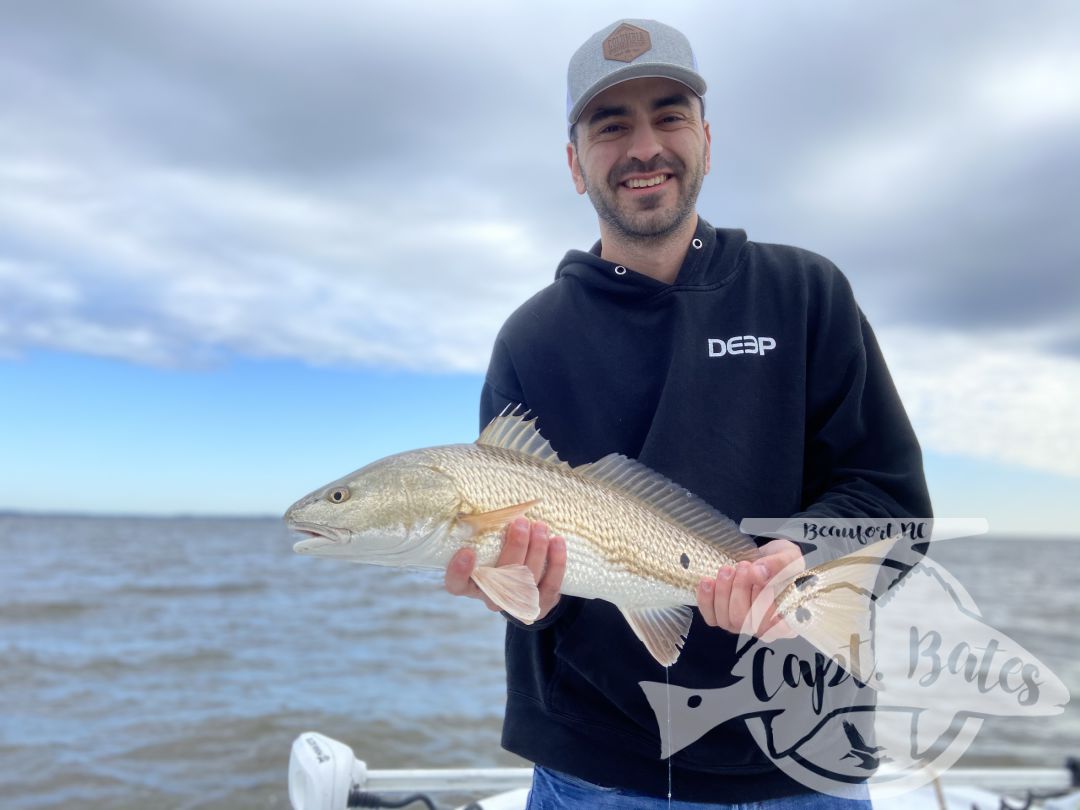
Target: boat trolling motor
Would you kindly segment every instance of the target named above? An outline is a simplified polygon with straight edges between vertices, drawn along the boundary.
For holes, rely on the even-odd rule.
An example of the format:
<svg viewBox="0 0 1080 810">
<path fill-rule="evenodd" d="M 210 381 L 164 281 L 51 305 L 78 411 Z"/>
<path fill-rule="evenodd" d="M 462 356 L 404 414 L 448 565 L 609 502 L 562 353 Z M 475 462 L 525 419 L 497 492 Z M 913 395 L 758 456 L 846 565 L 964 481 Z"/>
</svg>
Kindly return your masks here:
<svg viewBox="0 0 1080 810">
<path fill-rule="evenodd" d="M 288 785 L 289 799 L 294 810 L 344 810 L 357 807 L 376 808 L 401 808 L 416 802 L 422 802 L 431 810 L 435 810 L 435 806 L 428 797 L 419 794 L 392 800 L 362 790 L 367 781 L 368 770 L 365 761 L 357 759 L 348 745 L 316 732 L 305 732 L 293 742 L 290 756 Z"/>
</svg>

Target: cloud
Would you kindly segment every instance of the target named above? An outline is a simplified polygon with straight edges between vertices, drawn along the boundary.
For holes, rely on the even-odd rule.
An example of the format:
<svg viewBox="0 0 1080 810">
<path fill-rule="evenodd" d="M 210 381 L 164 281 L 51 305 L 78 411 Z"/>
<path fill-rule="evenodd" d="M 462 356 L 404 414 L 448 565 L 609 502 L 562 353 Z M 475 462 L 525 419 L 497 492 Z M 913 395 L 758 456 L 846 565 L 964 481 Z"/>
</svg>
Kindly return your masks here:
<svg viewBox="0 0 1080 810">
<path fill-rule="evenodd" d="M 1075 405 L 1080 388 L 1080 360 L 1049 356 L 1022 335 L 975 336 L 955 333 L 900 329 L 881 331 L 880 338 L 890 369 L 921 443 L 937 452 L 1012 464 L 1073 477 L 1080 477 L 1080 420 L 1076 420 Z"/>
<path fill-rule="evenodd" d="M 711 189 L 709 199 L 732 221 L 744 223 L 758 239 L 795 242 L 829 255 L 851 276 L 865 305 L 889 323 L 984 331 L 999 329 L 1041 330 L 1049 321 L 1066 328 L 1080 316 L 1080 243 L 1073 236 L 1080 167 L 1080 97 L 1069 89 L 1080 85 L 1080 54 L 1068 32 L 1080 24 L 1079 9 L 1038 3 L 1022 20 L 995 3 L 972 9 L 925 5 L 854 10 L 838 3 L 825 7 L 824 19 L 796 19 L 776 36 L 769 25 L 770 45 L 719 87 L 739 115 L 725 121 L 713 103 L 714 128 L 720 127 L 720 190 L 732 189 L 728 204 Z"/>
<path fill-rule="evenodd" d="M 398 217 L 361 195 L 351 200 L 318 197 L 250 178 L 148 170 L 105 176 L 86 166 L 23 189 L 16 205 L 0 204 L 0 215 L 21 238 L 23 253 L 49 255 L 52 265 L 9 262 L 0 267 L 0 290 L 19 306 L 5 306 L 0 317 L 10 341 L 169 365 L 201 362 L 222 352 L 300 359 L 321 364 L 362 363 L 441 371 L 478 370 L 509 300 L 521 300 L 548 277 L 553 256 L 545 257 L 526 227 L 498 217 L 418 210 L 416 217 Z M 538 275 L 530 283 L 515 285 L 520 273 L 482 283 L 494 256 Z M 80 200 L 72 189 L 111 185 L 106 199 Z M 483 204 L 465 205 L 465 210 L 479 211 Z M 0 177 L 13 175 L 0 164 Z"/>
<path fill-rule="evenodd" d="M 1080 242 L 1071 237 L 1077 212 L 1073 189 L 1080 181 L 1080 95 L 1063 93 L 1062 84 L 1080 85 L 1080 53 L 997 57 L 959 77 L 951 105 L 929 118 L 884 118 L 837 139 L 833 149 L 820 151 L 800 187 L 804 206 L 818 208 L 817 222 L 828 232 L 824 217 L 854 229 L 845 246 L 851 266 L 868 277 L 875 292 L 892 303 L 893 319 L 976 329 L 1042 328 L 1049 319 L 1065 323 L 1079 313 L 1080 276 L 1070 269 L 1080 265 Z"/>
<path fill-rule="evenodd" d="M 233 352 L 292 357 L 316 363 L 358 363 L 438 370 L 482 369 L 497 327 L 513 306 L 547 281 L 567 244 L 554 238 L 568 209 L 562 152 L 561 89 L 551 88 L 547 133 L 526 122 L 539 108 L 523 63 L 510 39 L 493 37 L 461 15 L 427 8 L 421 25 L 410 14 L 359 13 L 353 4 L 320 3 L 307 10 L 284 4 L 149 6 L 101 3 L 90 13 L 83 6 L 19 7 L 0 58 L 17 78 L 2 101 L 0 255 L 19 267 L 41 266 L 78 292 L 77 299 L 52 308 L 28 307 L 26 285 L 12 289 L 0 317 L 7 353 L 37 346 L 69 349 L 88 333 L 83 350 L 145 362 L 183 364 Z"/>
<path fill-rule="evenodd" d="M 435 371 L 482 371 L 496 330 L 512 309 L 549 280 L 564 250 L 593 242 L 596 222 L 587 202 L 573 193 L 564 161 L 563 82 L 566 59 L 587 35 L 623 13 L 621 5 L 410 4 L 377 7 L 346 2 L 86 3 L 57 1 L 9 8 L 0 40 L 0 255 L 0 356 L 46 347 L 168 367 L 214 363 L 236 355 Z M 838 0 L 801 7 L 680 5 L 667 18 L 691 34 L 710 87 L 706 108 L 713 127 L 713 166 L 699 208 L 716 225 L 746 227 L 752 239 L 800 244 L 829 256 L 849 275 L 865 310 L 879 329 L 921 337 L 926 354 L 899 355 L 902 375 L 929 444 L 951 448 L 963 427 L 980 421 L 1015 439 L 994 446 L 972 437 L 974 453 L 1076 473 L 1053 453 L 1049 435 L 1072 436 L 1055 399 L 989 385 L 991 375 L 1027 371 L 1035 389 L 1074 386 L 1080 303 L 1075 189 L 1080 182 L 1080 60 L 1070 34 L 1080 25 L 1080 8 L 1059 4 L 950 6 L 926 2 L 886 8 Z M 949 377 L 933 363 L 937 336 L 949 349 Z M 1028 435 L 1020 412 L 1051 432 Z M 1006 337 L 1014 349 L 985 354 Z"/>
</svg>

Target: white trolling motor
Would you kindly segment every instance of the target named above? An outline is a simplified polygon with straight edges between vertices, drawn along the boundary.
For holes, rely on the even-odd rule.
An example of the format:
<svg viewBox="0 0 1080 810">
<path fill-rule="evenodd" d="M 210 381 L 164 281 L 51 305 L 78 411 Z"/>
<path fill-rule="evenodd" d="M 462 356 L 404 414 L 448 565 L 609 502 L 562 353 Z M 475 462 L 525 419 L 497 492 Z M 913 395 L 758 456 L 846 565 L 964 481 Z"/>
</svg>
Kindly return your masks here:
<svg viewBox="0 0 1080 810">
<path fill-rule="evenodd" d="M 289 799 L 294 810 L 345 810 L 349 805 L 350 794 L 354 788 L 366 784 L 367 767 L 364 761 L 356 759 L 351 748 L 343 743 L 316 732 L 306 732 L 298 737 L 293 743 L 290 756 L 288 784 Z"/>
<path fill-rule="evenodd" d="M 288 789 L 290 802 L 294 810 L 345 810 L 349 808 L 404 808 L 417 802 L 432 810 L 439 806 L 426 794 L 440 792 L 473 794 L 477 792 L 503 791 L 465 806 L 459 810 L 521 810 L 525 805 L 532 768 L 423 769 L 370 770 L 364 761 L 358 760 L 348 745 L 316 732 L 305 732 L 294 741 L 290 755 Z"/>
<path fill-rule="evenodd" d="M 415 782 L 438 789 L 450 789 L 463 787 L 460 779 L 447 778 L 443 772 L 417 770 L 387 771 L 370 771 L 363 760 L 358 760 L 348 745 L 316 732 L 307 732 L 297 737 L 292 746 L 289 767 L 289 799 L 294 810 L 345 810 L 349 808 L 404 808 L 419 802 L 430 810 L 437 810 L 437 805 L 428 795 L 416 792 Z M 467 810 L 504 810 L 500 807 L 490 808 L 484 803 L 472 803 Z M 397 794 L 406 793 L 410 795 L 391 797 L 369 791 L 373 787 Z M 474 771 L 461 771 L 461 777 L 467 780 Z"/>
</svg>

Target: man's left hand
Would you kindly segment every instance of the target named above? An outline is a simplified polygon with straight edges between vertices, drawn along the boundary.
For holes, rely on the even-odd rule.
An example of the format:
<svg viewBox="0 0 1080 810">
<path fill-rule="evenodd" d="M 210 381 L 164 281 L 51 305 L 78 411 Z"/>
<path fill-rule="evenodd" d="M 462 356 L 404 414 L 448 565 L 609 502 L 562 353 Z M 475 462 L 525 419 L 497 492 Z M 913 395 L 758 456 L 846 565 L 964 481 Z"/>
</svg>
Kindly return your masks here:
<svg viewBox="0 0 1080 810">
<path fill-rule="evenodd" d="M 753 562 L 743 561 L 734 566 L 725 566 L 719 570 L 715 579 L 702 579 L 697 590 L 698 607 L 706 623 L 737 634 L 743 632 L 744 624 L 754 602 L 762 592 L 769 592 L 769 607 L 758 620 L 752 634 L 760 637 L 783 620 L 773 610 L 772 601 L 777 595 L 773 578 L 793 561 L 802 559 L 801 548 L 787 539 L 775 539 L 761 547 L 761 556 Z"/>
</svg>

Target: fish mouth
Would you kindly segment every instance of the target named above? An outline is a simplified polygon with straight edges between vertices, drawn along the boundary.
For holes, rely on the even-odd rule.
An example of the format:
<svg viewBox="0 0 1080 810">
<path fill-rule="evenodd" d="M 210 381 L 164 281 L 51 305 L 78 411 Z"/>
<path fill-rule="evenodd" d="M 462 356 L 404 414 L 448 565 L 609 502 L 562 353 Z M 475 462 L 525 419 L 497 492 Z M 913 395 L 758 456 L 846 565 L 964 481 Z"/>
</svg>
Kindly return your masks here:
<svg viewBox="0 0 1080 810">
<path fill-rule="evenodd" d="M 295 553 L 314 553 L 321 549 L 342 544 L 348 540 L 349 533 L 344 530 L 303 522 L 289 522 L 288 527 L 294 531 L 307 537 L 294 544 L 293 549 Z"/>
</svg>

